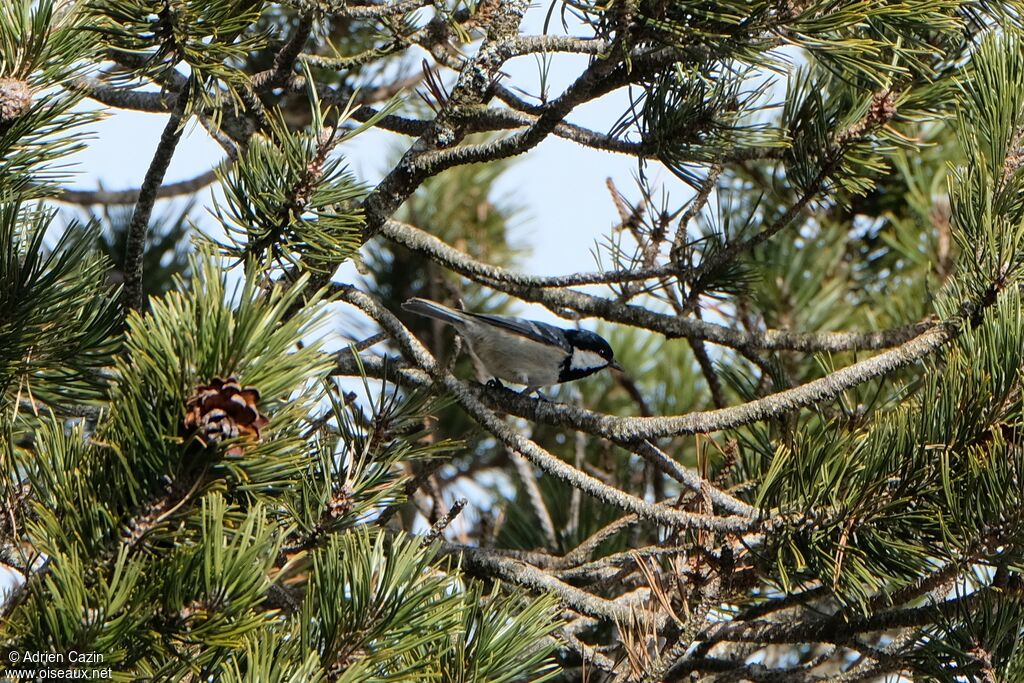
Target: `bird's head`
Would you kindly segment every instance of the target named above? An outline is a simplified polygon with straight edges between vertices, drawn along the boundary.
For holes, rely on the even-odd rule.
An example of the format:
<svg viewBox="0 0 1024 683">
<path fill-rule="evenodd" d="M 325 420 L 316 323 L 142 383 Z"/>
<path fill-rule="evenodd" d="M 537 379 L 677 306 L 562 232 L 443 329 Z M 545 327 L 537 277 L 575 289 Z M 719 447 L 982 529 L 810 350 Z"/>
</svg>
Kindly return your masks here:
<svg viewBox="0 0 1024 683">
<path fill-rule="evenodd" d="M 621 367 L 614 359 L 614 353 L 609 343 L 602 336 L 587 330 L 566 330 L 566 336 L 572 348 L 572 353 L 567 359 L 563 374 L 566 379 L 577 379 L 607 368 L 622 371 Z"/>
</svg>

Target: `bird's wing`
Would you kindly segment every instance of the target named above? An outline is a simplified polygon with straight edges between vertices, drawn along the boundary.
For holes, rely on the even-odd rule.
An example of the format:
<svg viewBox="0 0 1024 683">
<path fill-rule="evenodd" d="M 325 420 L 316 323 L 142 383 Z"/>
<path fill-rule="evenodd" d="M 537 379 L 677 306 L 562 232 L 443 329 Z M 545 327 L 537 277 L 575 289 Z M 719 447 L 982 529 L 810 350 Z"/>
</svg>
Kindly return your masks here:
<svg viewBox="0 0 1024 683">
<path fill-rule="evenodd" d="M 485 314 L 471 314 L 474 318 L 509 331 L 540 343 L 557 346 L 571 353 L 571 347 L 562 329 L 542 322 L 522 319 L 514 317 Z"/>
</svg>

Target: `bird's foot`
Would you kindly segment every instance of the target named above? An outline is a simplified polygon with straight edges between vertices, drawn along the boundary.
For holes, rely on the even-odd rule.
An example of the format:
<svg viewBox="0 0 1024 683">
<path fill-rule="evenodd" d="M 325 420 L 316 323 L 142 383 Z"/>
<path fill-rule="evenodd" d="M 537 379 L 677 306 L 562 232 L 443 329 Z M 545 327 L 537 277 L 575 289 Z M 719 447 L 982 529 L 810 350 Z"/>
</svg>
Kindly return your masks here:
<svg viewBox="0 0 1024 683">
<path fill-rule="evenodd" d="M 550 399 L 540 392 L 538 388 L 534 386 L 528 386 L 519 393 L 524 396 L 528 397 L 532 394 L 536 394 L 539 400 L 546 402 L 551 402 L 551 399 Z"/>
</svg>

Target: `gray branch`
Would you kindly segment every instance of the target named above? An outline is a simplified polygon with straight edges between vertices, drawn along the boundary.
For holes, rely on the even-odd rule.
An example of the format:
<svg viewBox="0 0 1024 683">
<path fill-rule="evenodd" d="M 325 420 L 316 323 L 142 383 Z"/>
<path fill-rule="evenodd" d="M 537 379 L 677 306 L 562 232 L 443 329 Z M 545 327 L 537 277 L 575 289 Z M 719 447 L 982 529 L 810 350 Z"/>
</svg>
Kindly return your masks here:
<svg viewBox="0 0 1024 683">
<path fill-rule="evenodd" d="M 55 201 L 86 206 L 91 205 L 117 205 L 132 204 L 139 200 L 141 188 L 127 190 L 114 191 L 108 190 L 81 190 L 67 189 L 62 191 L 54 197 Z M 160 186 L 156 193 L 156 199 L 163 199 L 195 193 L 215 182 L 217 178 L 216 171 L 210 170 L 190 179 Z"/>
<path fill-rule="evenodd" d="M 833 399 L 848 389 L 920 360 L 939 349 L 959 332 L 959 323 L 951 321 L 939 325 L 905 344 L 802 385 L 736 406 L 675 416 L 643 417 L 623 417 L 594 412 L 578 406 L 536 400 L 508 390 L 492 389 L 478 385 L 471 387 L 451 377 L 463 398 L 493 415 L 492 409 L 543 423 L 580 430 L 621 443 L 633 443 L 685 434 L 712 433 L 784 415 L 793 411 Z M 389 378 L 411 385 L 428 385 L 431 377 L 421 369 L 391 367 Z M 342 356 L 339 360 L 338 374 L 359 374 L 356 365 Z M 367 372 L 384 372 L 383 363 L 368 357 L 363 363 Z M 384 328 L 394 337 L 396 331 Z M 399 334 L 408 336 L 403 327 Z"/>
<path fill-rule="evenodd" d="M 186 81 L 178 95 L 173 110 L 165 127 L 140 190 L 139 195 L 128 230 L 125 259 L 125 275 L 123 299 L 125 309 L 141 310 L 144 304 L 143 275 L 143 261 L 146 237 L 153 208 L 165 174 L 183 130 L 187 106 L 190 82 Z"/>
</svg>

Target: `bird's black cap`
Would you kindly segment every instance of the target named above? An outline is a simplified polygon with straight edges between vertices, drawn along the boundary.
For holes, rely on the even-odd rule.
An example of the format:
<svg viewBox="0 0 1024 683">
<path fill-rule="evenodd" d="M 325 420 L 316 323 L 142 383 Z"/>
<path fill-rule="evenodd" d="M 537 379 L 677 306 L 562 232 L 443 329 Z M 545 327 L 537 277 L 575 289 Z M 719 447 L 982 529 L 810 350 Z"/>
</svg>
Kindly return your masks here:
<svg viewBox="0 0 1024 683">
<path fill-rule="evenodd" d="M 593 332 L 586 330 L 566 330 L 566 336 L 573 346 L 580 349 L 596 353 L 606 360 L 613 361 L 614 353 L 609 343 L 601 336 Z"/>
</svg>

